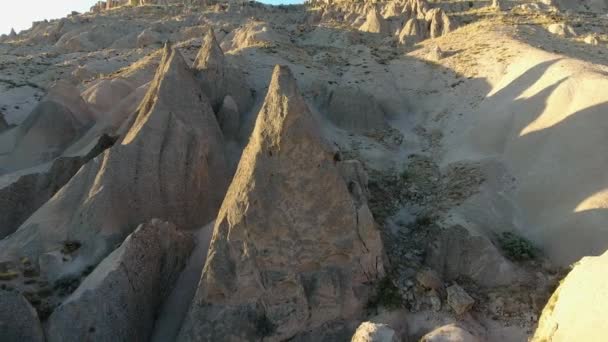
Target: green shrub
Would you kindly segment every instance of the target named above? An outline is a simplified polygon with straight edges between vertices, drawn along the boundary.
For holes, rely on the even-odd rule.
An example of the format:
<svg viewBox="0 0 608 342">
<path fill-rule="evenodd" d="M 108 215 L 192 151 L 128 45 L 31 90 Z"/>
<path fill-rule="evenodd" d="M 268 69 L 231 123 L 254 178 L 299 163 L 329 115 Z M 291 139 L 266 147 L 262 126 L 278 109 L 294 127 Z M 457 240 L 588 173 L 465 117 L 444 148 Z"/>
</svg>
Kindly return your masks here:
<svg viewBox="0 0 608 342">
<path fill-rule="evenodd" d="M 499 242 L 502 249 L 505 253 L 507 257 L 513 260 L 518 261 L 524 261 L 533 259 L 537 257 L 538 250 L 531 242 L 526 239 L 511 232 L 503 232 L 499 237 Z"/>
<path fill-rule="evenodd" d="M 393 283 L 389 276 L 385 276 L 384 278 L 379 281 L 377 285 L 376 292 L 370 299 L 368 303 L 368 307 L 372 308 L 383 307 L 390 309 L 397 309 L 403 306 L 403 299 L 397 287 Z"/>
</svg>

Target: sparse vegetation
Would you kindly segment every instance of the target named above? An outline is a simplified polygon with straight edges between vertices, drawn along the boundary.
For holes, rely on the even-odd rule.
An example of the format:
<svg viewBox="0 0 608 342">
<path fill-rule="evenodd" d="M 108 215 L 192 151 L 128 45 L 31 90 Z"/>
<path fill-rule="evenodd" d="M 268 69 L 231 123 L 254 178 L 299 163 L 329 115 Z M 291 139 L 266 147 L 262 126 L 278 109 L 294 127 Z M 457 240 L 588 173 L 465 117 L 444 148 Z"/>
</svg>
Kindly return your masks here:
<svg viewBox="0 0 608 342">
<path fill-rule="evenodd" d="M 377 285 L 376 292 L 370 299 L 368 303 L 368 308 L 374 308 L 383 307 L 389 309 L 397 309 L 403 306 L 403 299 L 398 288 L 394 284 L 392 280 L 389 276 L 385 276 L 384 278 L 379 281 Z"/>
<path fill-rule="evenodd" d="M 524 238 L 512 232 L 503 232 L 499 237 L 499 242 L 500 246 L 505 253 L 508 258 L 512 260 L 519 261 L 524 261 L 533 259 L 537 257 L 538 250 L 531 242 Z"/>
<path fill-rule="evenodd" d="M 269 320 L 265 313 L 257 317 L 256 323 L 256 331 L 259 337 L 263 337 L 270 336 L 276 329 L 276 328 L 273 323 Z"/>
</svg>

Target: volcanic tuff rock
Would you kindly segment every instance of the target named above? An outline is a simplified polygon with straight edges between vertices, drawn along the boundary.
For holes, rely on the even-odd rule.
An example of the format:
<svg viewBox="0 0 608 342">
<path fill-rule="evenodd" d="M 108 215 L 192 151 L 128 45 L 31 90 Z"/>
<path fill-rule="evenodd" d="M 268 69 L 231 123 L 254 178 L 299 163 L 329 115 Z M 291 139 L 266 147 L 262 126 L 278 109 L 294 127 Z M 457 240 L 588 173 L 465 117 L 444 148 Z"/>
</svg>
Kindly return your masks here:
<svg viewBox="0 0 608 342">
<path fill-rule="evenodd" d="M 0 133 L 9 128 L 9 124 L 6 121 L 3 114 L 1 112 L 0 115 Z"/>
<path fill-rule="evenodd" d="M 359 28 L 361 31 L 373 33 L 385 34 L 389 34 L 389 28 L 388 24 L 385 20 L 380 14 L 377 8 L 373 7 L 368 13 L 366 17 L 366 20 L 363 25 Z"/>
<path fill-rule="evenodd" d="M 366 93 L 357 87 L 339 87 L 331 92 L 328 102 L 327 111 L 329 120 L 337 126 L 344 129 L 356 132 L 366 132 L 384 128 L 386 127 L 384 111 L 374 97 Z"/>
<path fill-rule="evenodd" d="M 399 342 L 400 340 L 394 330 L 388 326 L 384 324 L 380 324 L 369 322 L 363 322 L 357 329 L 350 342 Z"/>
<path fill-rule="evenodd" d="M 215 37 L 214 31 L 210 28 L 207 33 L 204 39 L 204 43 L 195 59 L 193 67 L 197 72 L 197 76 L 204 92 L 209 99 L 214 110 L 218 111 L 223 102 L 225 97 L 229 95 L 234 99 L 239 109 L 246 112 L 251 106 L 253 101 L 251 91 L 246 82 L 243 73 L 238 69 L 229 65 L 224 56 L 224 54 Z"/>
<path fill-rule="evenodd" d="M 420 342 L 480 342 L 481 340 L 470 332 L 455 324 L 450 324 L 443 326 L 439 327 L 425 335 L 420 339 Z"/>
<path fill-rule="evenodd" d="M 130 128 L 112 148 L 88 163 L 48 202 L 38 210 L 11 236 L 0 242 L 0 260 L 25 254 L 34 260 L 43 253 L 59 250 L 64 240 L 76 240 L 82 243 L 78 256 L 64 269 L 73 271 L 98 262 L 104 257 L 140 223 L 155 217 L 171 220 L 181 228 L 197 227 L 214 218 L 226 188 L 228 176 L 223 153 L 223 138 L 212 111 L 189 68 L 178 51 L 166 46 L 160 66 L 143 102 L 127 124 Z"/>
<path fill-rule="evenodd" d="M 240 117 L 239 113 L 238 106 L 232 97 L 228 95 L 225 97 L 217 115 L 218 122 L 226 139 L 236 139 L 238 135 L 240 124 Z"/>
<path fill-rule="evenodd" d="M 180 341 L 207 340 L 284 340 L 333 322 L 358 318 L 370 290 L 370 284 L 383 274 L 383 252 L 380 237 L 366 204 L 356 205 L 340 173 L 333 155 L 320 138 L 314 120 L 287 67 L 276 65 L 264 104 L 260 110 L 252 137 L 244 152 L 235 176 L 220 210 L 203 275 L 189 315 L 180 335 Z"/>
<path fill-rule="evenodd" d="M 0 337 L 3 342 L 20 342 L 24 341 L 33 342 L 41 342 L 45 341 L 43 330 L 35 310 L 23 296 L 15 292 L 0 290 Z"/>
<path fill-rule="evenodd" d="M 174 225 L 158 220 L 153 220 L 148 223 L 140 225 L 119 247 L 100 263 L 71 296 L 66 299 L 61 306 L 56 309 L 49 319 L 47 337 L 49 342 L 60 341 L 83 341 L 87 340 L 104 341 L 116 340 L 125 341 L 147 340 L 152 331 L 155 318 L 163 298 L 167 296 L 185 264 L 194 245 L 190 235 L 178 231 Z"/>
<path fill-rule="evenodd" d="M 542 313 L 539 324 L 532 341 L 536 342 L 547 341 L 575 341 L 583 337 L 587 341 L 604 341 L 608 330 L 608 322 L 606 318 L 608 314 L 608 278 L 606 274 L 608 267 L 608 251 L 602 255 L 595 257 L 586 257 L 579 261 L 563 281 L 550 299 Z"/>
<path fill-rule="evenodd" d="M 0 212 L 4 213 L 0 218 L 0 239 L 12 233 L 34 212 L 46 202 L 69 181 L 72 176 L 78 171 L 80 167 L 112 145 L 116 139 L 103 135 L 97 139 L 96 144 L 83 155 L 61 157 L 56 159 L 45 169 L 36 168 L 28 169 L 0 177 Z"/>
<path fill-rule="evenodd" d="M 29 167 L 49 161 L 60 155 L 68 145 L 76 139 L 93 120 L 93 116 L 87 105 L 83 100 L 74 86 L 64 81 L 59 81 L 54 84 L 45 97 L 27 117 L 23 123 L 16 128 L 14 146 L 8 154 L 0 156 L 0 168 L 11 171 Z"/>
</svg>

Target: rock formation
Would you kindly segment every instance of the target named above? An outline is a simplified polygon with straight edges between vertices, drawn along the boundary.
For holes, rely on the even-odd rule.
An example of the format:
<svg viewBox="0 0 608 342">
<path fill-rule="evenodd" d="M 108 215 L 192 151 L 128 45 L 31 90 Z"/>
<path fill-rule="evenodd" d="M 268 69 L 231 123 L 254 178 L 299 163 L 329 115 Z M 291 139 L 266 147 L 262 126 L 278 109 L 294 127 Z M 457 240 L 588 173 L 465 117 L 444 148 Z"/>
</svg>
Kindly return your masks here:
<svg viewBox="0 0 608 342">
<path fill-rule="evenodd" d="M 229 95 L 233 98 L 240 110 L 245 111 L 251 107 L 252 103 L 252 96 L 251 91 L 245 81 L 243 73 L 236 68 L 229 65 L 225 58 L 224 54 L 215 37 L 213 30 L 209 29 L 204 39 L 204 43 L 195 59 L 193 67 L 197 71 L 199 80 L 203 90 L 211 102 L 212 107 L 217 111 L 222 104 L 225 97 Z"/>
<path fill-rule="evenodd" d="M 382 245 L 371 214 L 365 203 L 358 203 L 353 199 L 330 151 L 322 142 L 306 103 L 300 95 L 292 75 L 287 67 L 277 66 L 274 70 L 266 99 L 258 115 L 255 128 L 219 214 L 203 275 L 188 318 L 183 327 L 179 341 L 234 339 L 259 340 L 263 339 L 284 340 L 318 328 L 325 324 L 358 318 L 370 292 L 370 284 L 383 275 Z"/>
<path fill-rule="evenodd" d="M 407 21 L 403 28 L 400 32 L 398 36 L 398 42 L 403 45 L 413 45 L 425 39 L 428 35 L 428 31 L 426 21 L 416 18 L 412 18 Z"/>
<path fill-rule="evenodd" d="M 366 19 L 362 26 L 358 29 L 364 32 L 376 33 L 381 34 L 388 34 L 390 30 L 388 24 L 385 20 L 380 14 L 377 8 L 373 7 L 367 14 Z"/>
<path fill-rule="evenodd" d="M 138 227 L 119 247 L 100 263 L 71 296 L 66 299 L 61 306 L 56 309 L 49 319 L 47 339 L 50 342 L 95 340 L 99 341 L 120 340 L 124 341 L 147 340 L 151 334 L 157 312 L 164 298 L 171 290 L 193 247 L 193 241 L 189 235 L 179 232 L 174 225 L 155 220 Z"/>
<path fill-rule="evenodd" d="M 141 223 L 156 217 L 174 222 L 181 228 L 187 229 L 201 226 L 214 218 L 226 188 L 228 179 L 223 151 L 223 138 L 210 106 L 199 89 L 193 74 L 178 50 L 166 46 L 155 77 L 138 111 L 126 124 L 129 129 L 113 147 L 88 163 L 48 202 L 38 210 L 10 237 L 0 242 L 0 259 L 25 255 L 35 260 L 43 254 L 61 249 L 62 241 L 77 240 L 82 244 L 77 257 L 59 269 L 58 273 L 78 270 L 97 263 Z"/>
<path fill-rule="evenodd" d="M 23 296 L 16 292 L 0 290 L 0 336 L 3 342 L 19 342 L 23 341 L 40 342 L 45 342 L 45 337 L 37 313 L 27 300 Z"/>
<path fill-rule="evenodd" d="M 6 170 L 12 171 L 30 167 L 50 161 L 61 154 L 93 121 L 93 115 L 73 85 L 62 80 L 53 85 L 49 92 L 45 97 L 34 109 L 17 129 L 14 147 L 9 154 L 0 156 L 0 167 Z"/>
<path fill-rule="evenodd" d="M 425 19 L 429 26 L 429 33 L 431 38 L 435 38 L 446 34 L 450 32 L 454 29 L 450 19 L 441 9 L 437 8 L 433 8 L 426 12 Z"/>
<path fill-rule="evenodd" d="M 34 169 L 26 170 L 0 178 L 0 212 L 4 213 L 0 218 L 0 239 L 12 233 L 34 212 L 45 203 L 70 180 L 80 167 L 114 144 L 115 139 L 106 135 L 101 135 L 94 146 L 86 151 L 83 155 L 59 157 L 51 162 L 47 169 Z"/>
<path fill-rule="evenodd" d="M 601 341 L 605 339 L 608 323 L 606 319 L 608 312 L 608 278 L 605 273 L 608 268 L 608 251 L 601 256 L 593 257 L 586 257 L 576 264 L 572 270 L 562 282 L 548 302 L 544 309 L 532 341 L 536 342 L 547 341 L 571 341 L 575 340 L 594 341 Z"/>
</svg>

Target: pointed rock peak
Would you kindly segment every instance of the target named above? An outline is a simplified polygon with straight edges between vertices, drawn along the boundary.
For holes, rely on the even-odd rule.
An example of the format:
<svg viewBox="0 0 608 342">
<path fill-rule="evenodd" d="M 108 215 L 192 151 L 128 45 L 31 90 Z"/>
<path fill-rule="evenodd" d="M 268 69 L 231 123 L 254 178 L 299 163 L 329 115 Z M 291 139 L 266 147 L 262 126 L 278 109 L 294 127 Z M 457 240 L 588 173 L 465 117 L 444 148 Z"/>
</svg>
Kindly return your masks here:
<svg viewBox="0 0 608 342">
<path fill-rule="evenodd" d="M 161 61 L 158 67 L 154 78 L 145 96 L 138 109 L 138 113 L 133 124 L 130 128 L 123 141 L 123 144 L 127 144 L 133 140 L 143 125 L 147 122 L 149 117 L 155 112 L 154 109 L 159 103 L 163 105 L 166 110 L 159 111 L 164 115 L 170 113 L 179 117 L 187 122 L 191 122 L 196 119 L 191 104 L 184 103 L 181 96 L 176 96 L 176 92 L 181 92 L 183 97 L 187 93 L 191 96 L 196 96 L 195 92 L 197 88 L 197 84 L 191 71 L 180 52 L 176 48 L 172 47 L 170 42 L 167 42 L 163 48 L 163 52 Z M 205 102 L 207 101 L 203 95 L 200 99 Z M 208 114 L 211 110 L 209 107 L 209 111 L 202 111 Z"/>
<path fill-rule="evenodd" d="M 17 34 L 15 30 L 13 29 L 15 28 L 11 28 L 11 30 L 9 34 L 9 38 L 10 37 L 12 38 L 17 36 Z"/>
<path fill-rule="evenodd" d="M 224 62 L 224 55 L 222 50 L 220 46 L 215 37 L 214 30 L 210 27 L 204 38 L 203 44 L 194 62 L 194 68 L 198 70 L 208 69 L 213 68 L 219 68 L 223 66 Z"/>
<path fill-rule="evenodd" d="M 295 79 L 288 66 L 277 65 L 274 69 L 268 91 L 263 105 L 258 115 L 254 132 L 255 137 L 262 138 L 271 145 L 275 145 L 279 143 L 281 139 L 280 137 L 293 136 L 315 135 L 314 125 L 310 111 L 304 99 L 300 93 Z M 292 142 L 295 140 L 290 138 L 286 142 Z"/>
</svg>

